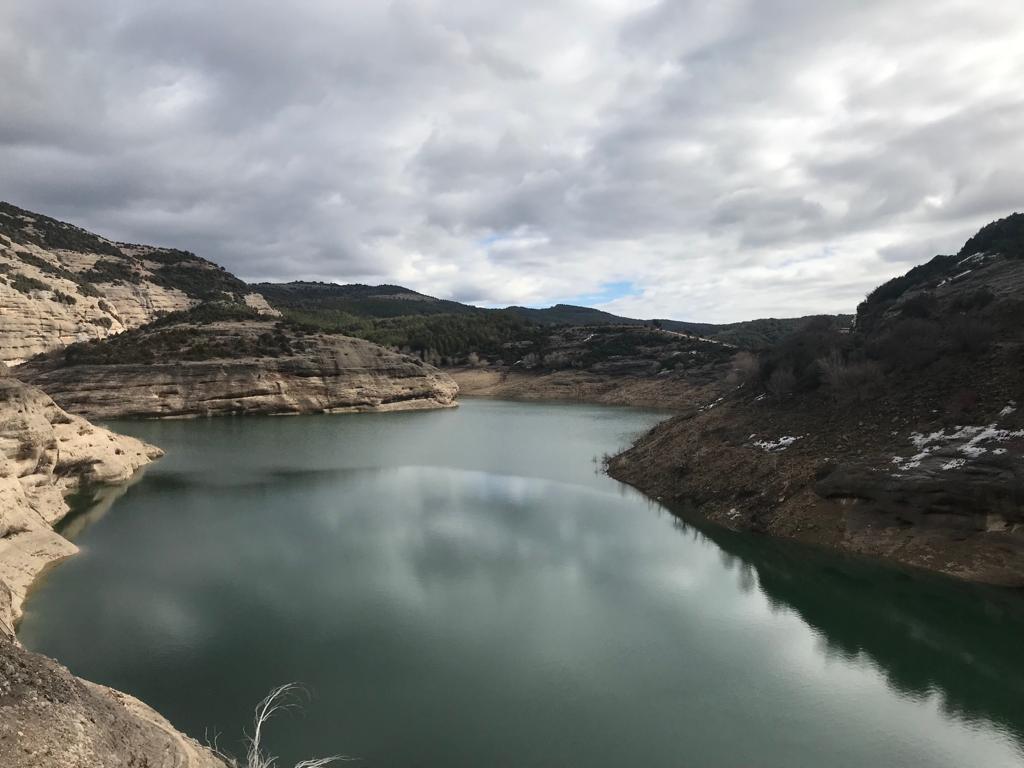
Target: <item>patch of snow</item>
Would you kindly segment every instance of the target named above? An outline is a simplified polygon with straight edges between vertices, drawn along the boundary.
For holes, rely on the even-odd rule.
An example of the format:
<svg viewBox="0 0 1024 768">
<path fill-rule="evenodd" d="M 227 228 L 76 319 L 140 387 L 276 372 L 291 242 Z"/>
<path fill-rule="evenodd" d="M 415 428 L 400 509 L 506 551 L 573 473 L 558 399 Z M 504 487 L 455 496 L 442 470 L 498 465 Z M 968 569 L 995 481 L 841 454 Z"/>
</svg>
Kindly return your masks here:
<svg viewBox="0 0 1024 768">
<path fill-rule="evenodd" d="M 968 269 L 950 278 L 952 281 L 956 281 L 969 274 L 974 270 Z"/>
<path fill-rule="evenodd" d="M 762 394 L 755 398 L 755 402 L 763 401 L 767 395 L 762 393 Z"/>
<path fill-rule="evenodd" d="M 1003 455 L 1007 453 L 1007 449 L 1003 448 L 997 448 L 992 451 L 993 455 Z"/>
<path fill-rule="evenodd" d="M 776 452 L 780 452 L 791 446 L 794 442 L 803 436 L 783 436 L 774 441 L 764 440 L 754 442 L 753 445 L 769 453 Z"/>
<path fill-rule="evenodd" d="M 962 266 L 966 264 L 975 264 L 986 260 L 991 254 L 984 252 L 978 252 L 961 259 L 957 264 L 957 266 Z"/>
<path fill-rule="evenodd" d="M 1024 437 L 1024 429 L 1013 431 L 999 428 L 997 422 L 984 426 L 956 426 L 952 432 L 948 434 L 943 429 L 929 434 L 911 433 L 910 440 L 920 452 L 911 458 L 894 457 L 893 462 L 902 470 L 915 468 L 936 448 L 945 448 L 957 450 L 969 458 L 976 459 L 989 452 L 990 448 L 984 444 L 992 442 L 1005 442 L 1010 439 Z M 967 463 L 965 459 L 954 459 L 941 467 L 946 470 L 964 465 L 955 462 Z M 1009 415 L 1015 410 L 1015 406 L 1011 405 L 1003 409 L 1001 416 Z M 999 455 L 1007 451 L 999 449 Z"/>
<path fill-rule="evenodd" d="M 940 468 L 945 471 L 956 469 L 960 468 L 966 465 L 966 460 L 961 458 L 956 458 L 950 460 L 943 464 Z"/>
<path fill-rule="evenodd" d="M 1007 416 L 1013 413 L 1017 410 L 1015 402 L 1010 401 L 1012 402 L 1009 404 L 1000 411 L 999 416 L 1002 417 Z"/>
</svg>

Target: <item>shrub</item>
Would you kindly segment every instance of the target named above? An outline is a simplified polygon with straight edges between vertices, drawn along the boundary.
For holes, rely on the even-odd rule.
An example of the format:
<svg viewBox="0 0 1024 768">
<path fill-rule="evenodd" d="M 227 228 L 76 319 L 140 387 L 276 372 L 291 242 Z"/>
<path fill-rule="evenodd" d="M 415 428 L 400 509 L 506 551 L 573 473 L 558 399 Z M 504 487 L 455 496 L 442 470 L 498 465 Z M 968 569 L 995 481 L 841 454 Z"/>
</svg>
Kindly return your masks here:
<svg viewBox="0 0 1024 768">
<path fill-rule="evenodd" d="M 810 390 L 819 386 L 821 373 L 816 361 L 836 349 L 842 350 L 850 344 L 849 335 L 840 334 L 832 318 L 820 317 L 810 322 L 800 330 L 783 338 L 761 357 L 761 379 L 767 385 L 774 372 L 779 369 L 785 369 L 795 378 L 795 389 Z"/>
<path fill-rule="evenodd" d="M 126 282 L 138 285 L 142 280 L 141 275 L 125 260 L 116 261 L 108 259 L 100 259 L 95 262 L 91 269 L 81 274 L 80 278 L 83 282 L 98 283 L 117 283 Z"/>
<path fill-rule="evenodd" d="M 848 362 L 838 350 L 833 350 L 829 355 L 817 361 L 822 373 L 822 379 L 831 389 L 836 400 L 842 402 L 859 402 L 867 399 L 876 393 L 883 378 L 883 374 L 878 364 L 871 361 Z"/>
<path fill-rule="evenodd" d="M 73 305 L 77 303 L 77 299 L 73 296 L 62 291 L 55 289 L 52 292 L 54 300 L 60 303 L 68 305 Z"/>
<path fill-rule="evenodd" d="M 953 318 L 947 325 L 946 332 L 946 346 L 949 353 L 971 356 L 977 356 L 985 352 L 990 348 L 995 336 L 995 329 L 992 323 L 976 318 L 961 316 Z"/>
<path fill-rule="evenodd" d="M 742 384 L 746 384 L 755 382 L 759 379 L 761 367 L 761 363 L 757 356 L 750 352 L 744 351 L 736 354 L 732 361 L 731 378 L 735 383 Z"/>
<path fill-rule="evenodd" d="M 97 298 L 101 297 L 103 294 L 91 283 L 86 281 L 78 283 L 78 292 L 84 296 L 88 297 Z"/>
<path fill-rule="evenodd" d="M 938 358 L 941 352 L 943 332 L 940 324 L 934 321 L 916 318 L 899 320 L 888 330 L 869 344 L 868 351 L 871 356 L 889 370 L 901 369 L 911 371 L 924 369 Z"/>
<path fill-rule="evenodd" d="M 925 292 L 920 292 L 903 302 L 899 307 L 901 316 L 908 318 L 931 318 L 937 309 L 937 302 L 935 298 L 931 293 Z"/>
<path fill-rule="evenodd" d="M 767 379 L 766 386 L 767 391 L 776 399 L 780 400 L 796 391 L 797 385 L 797 378 L 791 367 L 787 366 L 782 366 L 776 368 Z"/>
<path fill-rule="evenodd" d="M 950 306 L 953 311 L 962 312 L 968 312 L 980 310 L 988 306 L 996 298 L 994 292 L 985 285 L 968 294 L 957 296 Z"/>
<path fill-rule="evenodd" d="M 10 284 L 12 288 L 24 294 L 29 294 L 33 291 L 49 290 L 49 286 L 39 280 L 17 272 L 14 276 Z"/>
</svg>

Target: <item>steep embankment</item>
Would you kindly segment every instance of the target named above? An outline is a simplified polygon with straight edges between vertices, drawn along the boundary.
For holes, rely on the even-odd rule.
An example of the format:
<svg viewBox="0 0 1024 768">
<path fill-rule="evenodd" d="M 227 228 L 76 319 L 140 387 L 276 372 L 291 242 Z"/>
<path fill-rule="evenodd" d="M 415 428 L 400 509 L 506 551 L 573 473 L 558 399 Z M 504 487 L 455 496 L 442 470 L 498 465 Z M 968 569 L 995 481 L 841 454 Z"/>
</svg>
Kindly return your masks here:
<svg viewBox="0 0 1024 768">
<path fill-rule="evenodd" d="M 875 290 L 858 310 L 856 333 L 838 334 L 814 326 L 788 339 L 757 361 L 741 358 L 736 367 L 736 388 L 722 400 L 660 425 L 609 464 L 610 474 L 668 502 L 676 503 L 723 525 L 891 559 L 977 581 L 1024 587 L 1024 259 L 1011 243 L 1024 243 L 1024 217 L 1015 217 L 987 227 L 956 256 L 942 256 Z"/>
<path fill-rule="evenodd" d="M 18 376 L 41 388 L 65 409 L 91 418 L 134 417 L 163 417 L 399 410 L 448 407 L 454 405 L 459 388 L 449 376 L 417 360 L 359 339 L 295 329 L 271 321 L 240 315 L 237 308 L 208 307 L 164 320 L 108 340 L 77 345 L 18 367 Z"/>
<path fill-rule="evenodd" d="M 5 375 L 0 378 L 0 763 L 7 768 L 68 768 L 72 766 L 188 766 L 192 768 L 215 768 L 224 764 L 211 753 L 177 732 L 160 715 L 132 697 L 79 679 L 51 659 L 21 649 L 13 635 L 13 627 L 30 584 L 50 564 L 73 554 L 77 547 L 53 531 L 53 525 L 70 511 L 64 497 L 73 491 L 126 481 L 141 467 L 162 453 L 156 448 L 129 437 L 117 435 L 61 410 L 42 392 Z"/>
<path fill-rule="evenodd" d="M 146 324 L 164 313 L 186 309 L 204 301 L 228 297 L 248 303 L 264 313 L 275 314 L 264 298 L 218 266 L 190 253 L 178 250 L 112 242 L 74 226 L 0 202 L 0 361 L 16 364 L 35 355 L 85 340 L 103 338 Z"/>
</svg>

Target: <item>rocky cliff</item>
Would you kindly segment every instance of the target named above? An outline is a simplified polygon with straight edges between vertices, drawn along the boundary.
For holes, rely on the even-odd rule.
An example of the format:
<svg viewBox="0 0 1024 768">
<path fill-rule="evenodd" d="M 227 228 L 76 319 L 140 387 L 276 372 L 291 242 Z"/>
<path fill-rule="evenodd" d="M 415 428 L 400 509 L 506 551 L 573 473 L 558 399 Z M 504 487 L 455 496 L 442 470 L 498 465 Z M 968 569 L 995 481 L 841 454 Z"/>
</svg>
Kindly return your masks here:
<svg viewBox="0 0 1024 768">
<path fill-rule="evenodd" d="M 238 308 L 218 309 L 208 306 L 191 313 L 170 318 L 107 340 L 71 347 L 19 367 L 17 375 L 42 389 L 65 409 L 89 418 L 136 417 L 164 417 L 402 410 L 453 406 L 459 388 L 449 376 L 420 361 L 365 341 L 333 334 L 303 331 L 283 324 L 238 313 Z"/>
<path fill-rule="evenodd" d="M 660 425 L 609 464 L 612 475 L 684 510 L 729 527 L 798 539 L 805 542 L 883 557 L 972 580 L 1024 587 L 1024 246 L 1024 216 L 1018 215 L 986 227 L 956 255 L 941 256 L 876 289 L 859 308 L 854 333 L 813 325 L 764 352 L 758 359 L 743 354 L 736 360 L 732 389 L 723 399 Z"/>
<path fill-rule="evenodd" d="M 122 765 L 214 768 L 224 764 L 208 751 L 175 731 L 160 715 L 130 696 L 78 679 L 54 661 L 21 648 L 14 637 L 14 625 L 29 587 L 45 567 L 76 552 L 74 545 L 53 531 L 53 525 L 68 513 L 67 494 L 125 481 L 162 452 L 133 438 L 117 435 L 61 410 L 46 394 L 5 375 L 0 378 L 0 763 L 7 768 L 79 768 Z"/>
<path fill-rule="evenodd" d="M 188 308 L 206 300 L 228 298 L 246 302 L 263 313 L 276 314 L 263 297 L 218 266 L 185 251 L 113 242 L 74 226 L 0 202 L 0 360 L 13 365 L 40 353 L 90 339 L 104 338 L 147 323 L 165 313 Z"/>
</svg>

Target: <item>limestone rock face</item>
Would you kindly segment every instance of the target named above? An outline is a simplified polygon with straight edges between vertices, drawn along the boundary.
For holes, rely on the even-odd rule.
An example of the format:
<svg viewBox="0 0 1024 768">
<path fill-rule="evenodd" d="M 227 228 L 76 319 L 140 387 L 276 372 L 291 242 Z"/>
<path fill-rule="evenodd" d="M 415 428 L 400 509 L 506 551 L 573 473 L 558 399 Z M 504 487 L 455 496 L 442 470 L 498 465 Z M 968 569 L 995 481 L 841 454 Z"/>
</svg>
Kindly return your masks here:
<svg viewBox="0 0 1024 768">
<path fill-rule="evenodd" d="M 212 753 L 181 734 L 156 712 L 130 696 L 78 679 L 56 662 L 20 648 L 12 630 L 28 587 L 46 565 L 75 553 L 75 546 L 53 531 L 53 525 L 69 511 L 63 496 L 76 489 L 123 482 L 162 452 L 133 438 L 117 435 L 61 410 L 44 393 L 6 375 L 6 369 L 0 366 L 0 764 L 7 768 L 92 768 L 96 766 L 154 766 L 182 768 L 223 768 L 224 764 Z"/>
<path fill-rule="evenodd" d="M 185 310 L 205 300 L 230 297 L 268 315 L 278 314 L 262 296 L 219 267 L 188 252 L 112 242 L 74 226 L 0 202 L 0 361 L 15 365 L 35 355 L 78 342 L 104 338 L 144 324 L 168 312 Z"/>
<path fill-rule="evenodd" d="M 11 593 L 7 615 L 0 615 L 0 623 L 10 628 L 31 583 L 46 564 L 75 553 L 75 546 L 53 531 L 53 525 L 66 515 L 69 509 L 63 497 L 79 488 L 126 482 L 141 467 L 162 454 L 160 450 L 133 438 L 114 434 L 62 410 L 44 393 L 9 376 L 0 378 L 0 580 Z"/>
<path fill-rule="evenodd" d="M 302 334 L 285 330 L 268 321 L 223 321 L 197 325 L 185 323 L 139 329 L 85 351 L 82 364 L 69 365 L 58 355 L 34 361 L 18 368 L 18 375 L 48 393 L 63 408 L 88 418 L 197 416 L 403 410 L 454 406 L 459 387 L 450 376 L 420 361 L 363 340 L 331 334 Z"/>
</svg>

